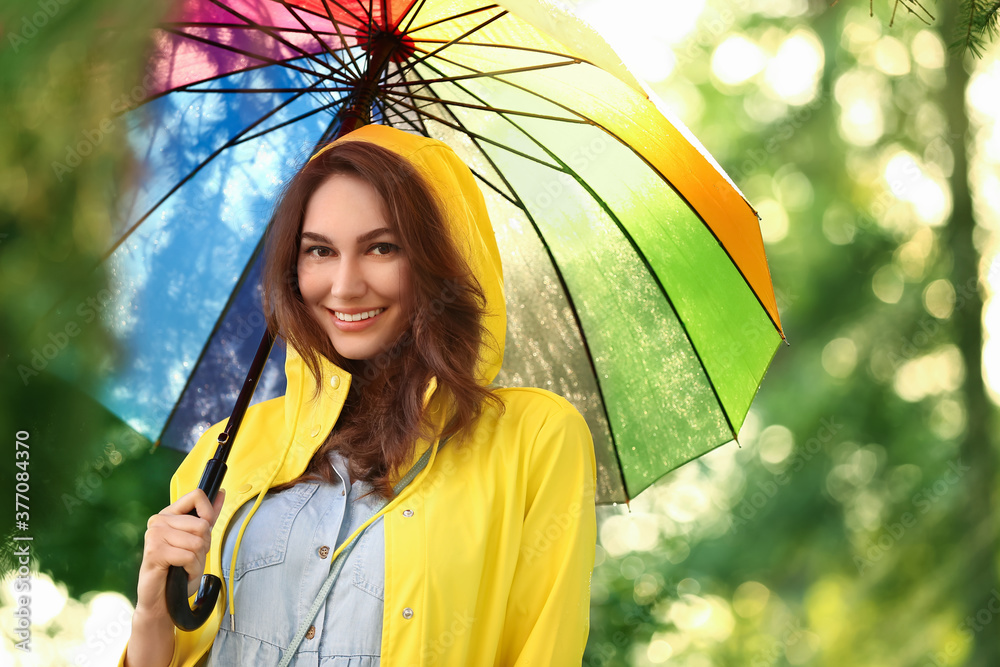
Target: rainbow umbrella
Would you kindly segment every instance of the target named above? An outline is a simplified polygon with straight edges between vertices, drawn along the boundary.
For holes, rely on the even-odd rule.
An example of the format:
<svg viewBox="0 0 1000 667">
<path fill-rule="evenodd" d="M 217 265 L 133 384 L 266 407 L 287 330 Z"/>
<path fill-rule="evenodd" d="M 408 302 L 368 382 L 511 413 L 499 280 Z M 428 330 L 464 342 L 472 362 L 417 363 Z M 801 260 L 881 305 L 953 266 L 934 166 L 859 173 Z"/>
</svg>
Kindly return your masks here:
<svg viewBox="0 0 1000 667">
<path fill-rule="evenodd" d="M 756 213 L 694 137 L 656 105 L 602 39 L 588 25 L 548 3 L 520 0 L 489 4 L 466 0 L 188 0 L 178 3 L 155 35 L 144 102 L 127 114 L 137 179 L 118 210 L 117 242 L 107 253 L 116 287 L 114 331 L 128 354 L 111 368 L 100 399 L 144 436 L 186 450 L 209 423 L 227 417 L 265 325 L 257 299 L 261 240 L 279 187 L 322 143 L 363 122 L 383 123 L 442 140 L 454 148 L 481 181 L 503 254 L 509 320 L 502 384 L 540 386 L 564 395 L 585 414 L 595 439 L 599 502 L 628 501 L 668 471 L 734 438 L 783 336 Z M 274 349 L 255 401 L 282 393 L 281 350 Z"/>
</svg>

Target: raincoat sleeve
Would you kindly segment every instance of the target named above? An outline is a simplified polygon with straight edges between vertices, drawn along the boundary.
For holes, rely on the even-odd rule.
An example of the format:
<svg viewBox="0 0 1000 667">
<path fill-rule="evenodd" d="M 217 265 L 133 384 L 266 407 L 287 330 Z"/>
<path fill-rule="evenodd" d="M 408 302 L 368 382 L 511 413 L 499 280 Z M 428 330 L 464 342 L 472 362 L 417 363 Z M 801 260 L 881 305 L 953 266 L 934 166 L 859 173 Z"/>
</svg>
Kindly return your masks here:
<svg viewBox="0 0 1000 667">
<path fill-rule="evenodd" d="M 545 420 L 529 452 L 527 494 L 521 544 L 510 592 L 501 642 L 501 663 L 518 667 L 580 665 L 589 632 L 590 580 L 594 563 L 596 539 L 596 514 L 595 505 L 596 465 L 593 445 L 588 426 L 578 411 L 568 404 Z"/>
</svg>

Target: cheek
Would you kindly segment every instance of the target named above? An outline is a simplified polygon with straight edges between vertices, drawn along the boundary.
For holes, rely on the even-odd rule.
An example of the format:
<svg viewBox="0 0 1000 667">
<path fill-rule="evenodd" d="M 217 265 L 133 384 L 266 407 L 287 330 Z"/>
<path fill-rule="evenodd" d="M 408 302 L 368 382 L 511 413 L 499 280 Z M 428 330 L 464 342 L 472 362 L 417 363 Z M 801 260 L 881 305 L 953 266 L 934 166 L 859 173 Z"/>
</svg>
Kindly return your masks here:
<svg viewBox="0 0 1000 667">
<path fill-rule="evenodd" d="M 304 301 L 308 304 L 318 299 L 321 295 L 323 291 L 321 276 L 317 271 L 310 271 L 306 268 L 299 266 L 297 273 L 297 279 L 299 290 Z"/>
</svg>

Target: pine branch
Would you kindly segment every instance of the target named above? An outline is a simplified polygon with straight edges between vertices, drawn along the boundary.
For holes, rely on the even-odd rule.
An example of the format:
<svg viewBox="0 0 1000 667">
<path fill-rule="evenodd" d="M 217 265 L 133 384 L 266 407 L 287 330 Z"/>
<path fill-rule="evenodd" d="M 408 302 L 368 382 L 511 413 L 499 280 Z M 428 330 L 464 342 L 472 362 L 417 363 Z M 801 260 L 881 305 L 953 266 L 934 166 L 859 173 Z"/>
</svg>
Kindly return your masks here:
<svg viewBox="0 0 1000 667">
<path fill-rule="evenodd" d="M 997 38 L 1000 33 L 1000 0 L 961 0 L 959 12 L 961 17 L 955 27 L 952 40 L 949 44 L 949 50 L 960 57 L 968 50 L 976 58 L 982 58 L 989 42 Z M 888 27 L 893 27 L 898 9 L 902 6 L 906 11 L 926 25 L 930 25 L 937 19 L 920 0 L 894 0 Z M 873 0 L 869 0 L 869 15 L 874 16 Z M 833 0 L 832 5 L 837 4 L 837 0 Z"/>
<path fill-rule="evenodd" d="M 952 51 L 962 56 L 967 49 L 975 58 L 982 58 L 989 40 L 996 38 L 998 30 L 997 24 L 1000 7 L 1000 0 L 963 0 L 961 12 L 963 17 L 958 25 L 954 40 L 949 46 Z"/>
<path fill-rule="evenodd" d="M 893 9 L 889 24 L 889 27 L 892 27 L 895 19 L 897 9 L 901 5 L 906 9 L 908 13 L 915 16 L 926 25 L 930 25 L 932 21 L 935 17 L 921 4 L 919 0 L 894 0 Z M 928 18 L 922 17 L 920 13 L 913 8 L 915 7 L 925 14 Z"/>
</svg>

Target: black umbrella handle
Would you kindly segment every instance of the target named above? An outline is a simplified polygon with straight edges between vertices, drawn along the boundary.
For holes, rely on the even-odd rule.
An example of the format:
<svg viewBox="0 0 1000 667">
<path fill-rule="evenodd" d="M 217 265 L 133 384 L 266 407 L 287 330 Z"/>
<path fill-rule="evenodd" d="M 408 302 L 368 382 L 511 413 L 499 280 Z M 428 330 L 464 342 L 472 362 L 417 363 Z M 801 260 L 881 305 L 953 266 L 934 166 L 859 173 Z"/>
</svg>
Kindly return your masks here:
<svg viewBox="0 0 1000 667">
<path fill-rule="evenodd" d="M 198 488 L 204 491 L 210 503 L 214 502 L 227 470 L 226 462 L 244 415 L 262 372 L 274 341 L 274 336 L 266 329 L 226 427 L 218 437 L 218 447 L 214 458 L 207 463 Z M 202 626 L 215 609 L 222 586 L 220 578 L 214 575 L 203 575 L 193 608 L 188 606 L 188 574 L 182 567 L 171 566 L 168 571 L 166 585 L 166 599 L 168 612 L 176 627 L 185 631 L 192 631 Z M 188 514 L 197 516 L 196 510 L 191 510 Z"/>
</svg>

